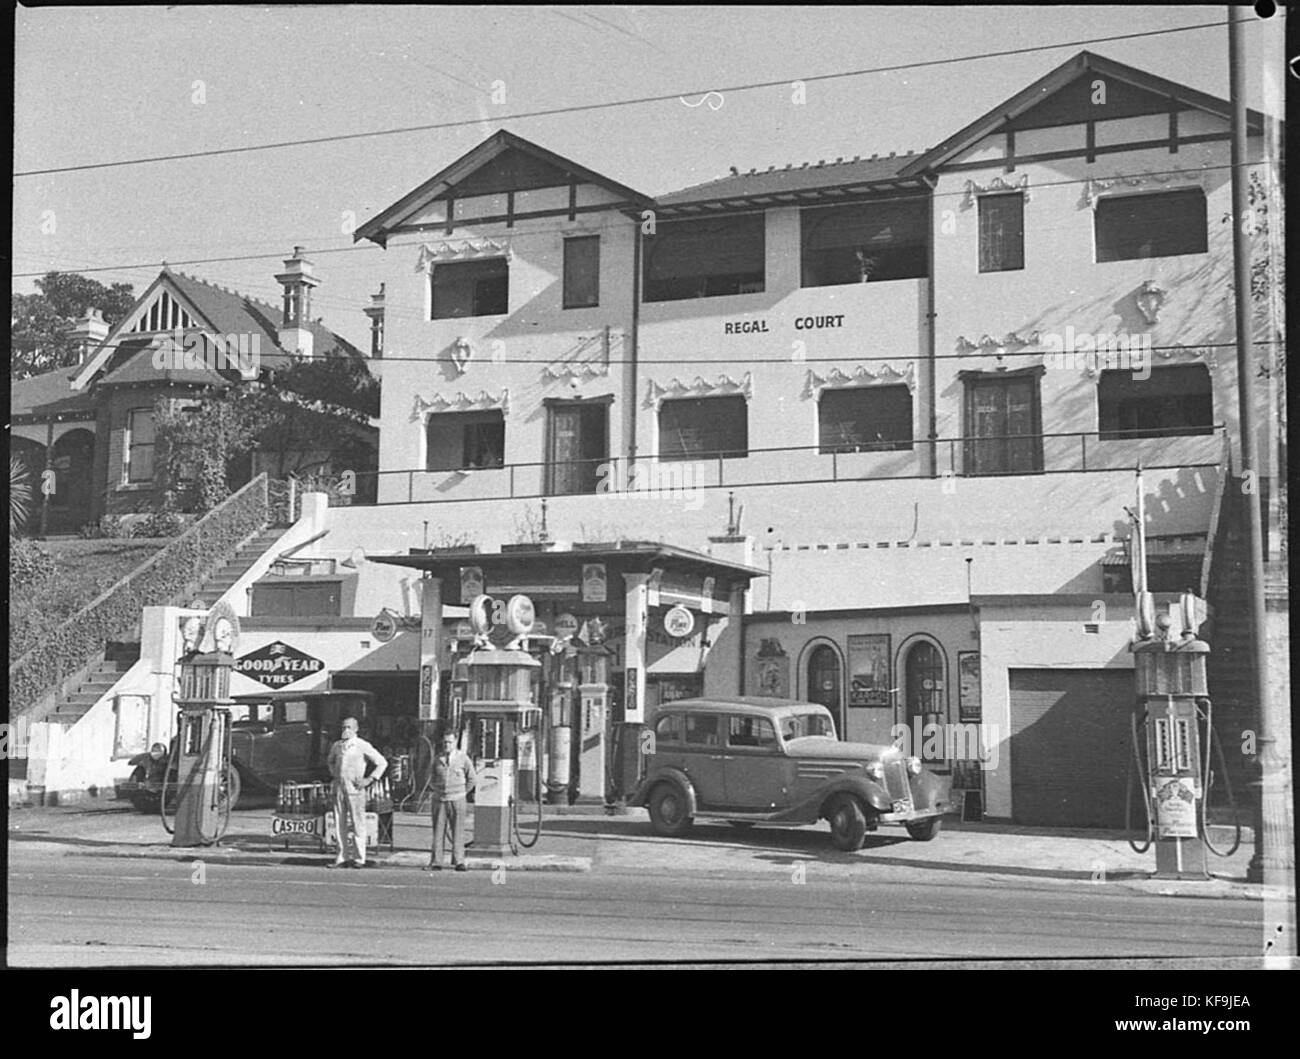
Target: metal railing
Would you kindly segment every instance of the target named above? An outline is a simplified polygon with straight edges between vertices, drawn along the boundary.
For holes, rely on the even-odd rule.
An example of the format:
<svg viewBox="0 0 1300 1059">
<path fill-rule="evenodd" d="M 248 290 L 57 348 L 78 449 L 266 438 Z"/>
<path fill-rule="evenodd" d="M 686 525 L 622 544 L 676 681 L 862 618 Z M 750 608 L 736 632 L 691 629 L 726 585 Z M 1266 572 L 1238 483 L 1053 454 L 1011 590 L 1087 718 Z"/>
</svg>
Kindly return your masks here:
<svg viewBox="0 0 1300 1059">
<path fill-rule="evenodd" d="M 714 489 L 750 486 L 944 478 L 971 478 L 1130 470 L 1138 461 L 1147 469 L 1218 467 L 1225 426 L 1219 423 L 1195 433 L 1175 434 L 1145 430 L 1075 431 L 1026 434 L 952 436 L 947 438 L 870 442 L 852 448 L 845 442 L 822 445 L 750 447 L 741 456 L 731 452 L 638 454 L 634 461 L 623 455 L 581 460 L 502 463 L 496 466 L 455 469 L 406 468 L 357 473 L 355 493 L 346 500 L 352 506 L 383 504 L 448 503 L 631 492 L 664 488 Z M 1000 445 L 1019 449 L 990 459 L 991 450 Z M 756 478 L 755 469 L 771 472 Z M 1177 445 L 1183 454 L 1167 451 Z M 483 492 L 483 478 L 491 488 Z"/>
</svg>

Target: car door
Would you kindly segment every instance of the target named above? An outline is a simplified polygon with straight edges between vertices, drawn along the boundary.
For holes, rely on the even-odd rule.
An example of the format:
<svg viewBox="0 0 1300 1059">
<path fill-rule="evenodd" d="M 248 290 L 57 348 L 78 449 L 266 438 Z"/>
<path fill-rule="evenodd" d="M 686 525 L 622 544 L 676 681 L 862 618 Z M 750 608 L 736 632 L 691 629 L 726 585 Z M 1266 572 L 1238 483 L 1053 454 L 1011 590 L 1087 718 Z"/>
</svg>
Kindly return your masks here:
<svg viewBox="0 0 1300 1059">
<path fill-rule="evenodd" d="M 727 738 L 724 766 L 725 797 L 729 808 L 747 812 L 772 812 L 785 807 L 789 802 L 790 779 L 788 758 L 779 742 L 771 718 L 751 715 L 730 715 L 726 718 Z"/>
<path fill-rule="evenodd" d="M 687 711 L 684 715 L 684 740 L 682 748 L 682 767 L 694 786 L 699 809 L 717 809 L 725 803 L 724 767 L 725 755 L 725 717 L 719 714 Z"/>
</svg>

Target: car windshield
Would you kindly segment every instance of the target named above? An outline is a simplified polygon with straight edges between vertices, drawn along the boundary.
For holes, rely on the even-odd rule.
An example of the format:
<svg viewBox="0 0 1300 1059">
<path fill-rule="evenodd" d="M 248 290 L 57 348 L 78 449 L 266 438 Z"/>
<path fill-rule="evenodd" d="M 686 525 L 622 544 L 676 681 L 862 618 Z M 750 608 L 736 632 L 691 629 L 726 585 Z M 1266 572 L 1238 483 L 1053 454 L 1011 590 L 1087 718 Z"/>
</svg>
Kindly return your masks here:
<svg viewBox="0 0 1300 1059">
<path fill-rule="evenodd" d="M 830 717 L 820 712 L 805 712 L 786 716 L 781 719 L 782 734 L 786 741 L 809 736 L 821 736 L 835 739 L 833 723 Z"/>
</svg>

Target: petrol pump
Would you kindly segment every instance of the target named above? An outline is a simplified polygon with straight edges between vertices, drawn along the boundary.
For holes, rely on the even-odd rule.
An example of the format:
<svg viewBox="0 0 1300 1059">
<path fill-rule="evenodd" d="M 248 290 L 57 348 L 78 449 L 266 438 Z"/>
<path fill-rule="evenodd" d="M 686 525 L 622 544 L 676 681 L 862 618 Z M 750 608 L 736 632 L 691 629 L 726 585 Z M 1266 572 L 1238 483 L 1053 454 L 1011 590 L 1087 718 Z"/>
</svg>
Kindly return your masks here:
<svg viewBox="0 0 1300 1059">
<path fill-rule="evenodd" d="M 468 736 L 468 751 L 475 764 L 474 848 L 498 855 L 520 844 L 530 848 L 541 834 L 540 775 L 537 757 L 542 711 L 535 701 L 534 676 L 542 667 L 522 646 L 534 623 L 533 604 L 524 596 L 513 596 L 505 608 L 506 627 L 515 638 L 502 647 L 491 641 L 493 600 L 479 595 L 470 607 L 471 621 L 478 636 L 475 648 L 465 660 L 466 696 L 462 708 Z M 519 774 L 527 770 L 537 804 L 538 822 L 532 840 L 524 843 L 518 836 L 517 813 Z M 530 756 L 520 761 L 521 747 Z"/>
<path fill-rule="evenodd" d="M 610 706 L 610 687 L 608 679 L 609 651 L 603 643 L 598 642 L 580 646 L 577 651 L 579 717 L 574 721 L 578 732 L 579 759 L 577 772 L 581 789 L 604 798 L 606 788 L 606 721 Z"/>
<path fill-rule="evenodd" d="M 238 776 L 231 761 L 232 704 L 229 692 L 230 678 L 234 665 L 233 651 L 238 633 L 238 622 L 232 613 L 213 609 L 203 633 L 203 645 L 217 648 L 209 651 L 190 650 L 180 661 L 180 691 L 175 700 L 178 707 L 178 726 L 167 776 L 176 776 L 177 798 L 174 826 L 168 826 L 166 788 L 161 803 L 162 822 L 173 835 L 173 847 L 190 847 L 216 844 L 228 826 L 230 811 L 239 794 Z M 186 646 L 198 647 L 197 635 Z"/>
</svg>

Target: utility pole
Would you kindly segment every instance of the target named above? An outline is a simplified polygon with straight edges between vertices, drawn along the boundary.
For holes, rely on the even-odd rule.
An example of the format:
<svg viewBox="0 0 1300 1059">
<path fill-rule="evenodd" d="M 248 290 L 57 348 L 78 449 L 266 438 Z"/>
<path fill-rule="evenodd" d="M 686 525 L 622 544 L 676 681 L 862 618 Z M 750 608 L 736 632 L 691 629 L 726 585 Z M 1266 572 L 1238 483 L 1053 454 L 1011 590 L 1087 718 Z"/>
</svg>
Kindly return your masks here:
<svg viewBox="0 0 1300 1059">
<path fill-rule="evenodd" d="M 1250 241 L 1245 226 L 1248 215 L 1248 125 L 1245 99 L 1246 63 L 1242 22 L 1255 17 L 1250 6 L 1228 6 L 1229 64 L 1231 109 L 1231 175 L 1238 396 L 1242 487 L 1244 491 L 1248 556 L 1245 570 L 1249 603 L 1253 683 L 1257 704 L 1256 752 L 1258 773 L 1252 785 L 1257 789 L 1254 810 L 1254 851 L 1247 873 L 1248 881 L 1263 883 L 1266 865 L 1271 869 L 1281 868 L 1287 824 L 1276 749 L 1276 724 L 1269 695 L 1260 474 L 1255 396 L 1255 365 L 1250 278 Z"/>
</svg>

